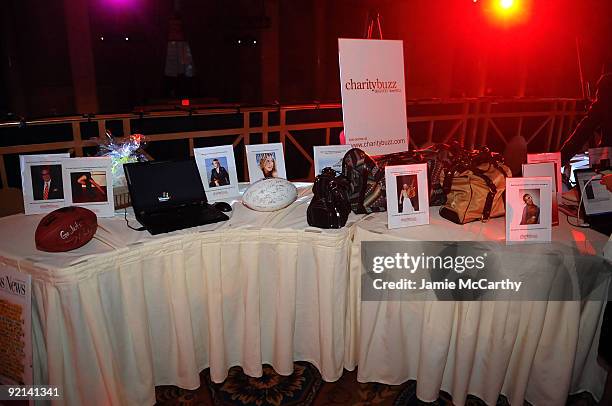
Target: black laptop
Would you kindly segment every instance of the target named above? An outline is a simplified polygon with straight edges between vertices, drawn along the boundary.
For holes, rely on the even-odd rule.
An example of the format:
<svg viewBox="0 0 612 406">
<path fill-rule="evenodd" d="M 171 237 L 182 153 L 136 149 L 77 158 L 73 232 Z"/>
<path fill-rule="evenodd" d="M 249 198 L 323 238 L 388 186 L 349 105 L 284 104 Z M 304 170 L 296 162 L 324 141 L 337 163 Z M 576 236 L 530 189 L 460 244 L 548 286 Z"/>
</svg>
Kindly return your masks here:
<svg viewBox="0 0 612 406">
<path fill-rule="evenodd" d="M 132 204 L 137 219 L 152 235 L 228 220 L 228 216 L 208 203 L 195 160 L 184 161 L 151 161 L 125 164 L 124 168 Z"/>
<path fill-rule="evenodd" d="M 578 169 L 574 170 L 574 174 L 579 193 L 579 197 L 582 201 L 581 210 L 581 216 L 586 219 L 591 228 L 610 236 L 612 232 L 612 194 L 600 182 L 602 175 L 608 174 L 612 173 L 611 168 L 602 168 L 596 169 L 586 168 L 584 169 Z"/>
</svg>

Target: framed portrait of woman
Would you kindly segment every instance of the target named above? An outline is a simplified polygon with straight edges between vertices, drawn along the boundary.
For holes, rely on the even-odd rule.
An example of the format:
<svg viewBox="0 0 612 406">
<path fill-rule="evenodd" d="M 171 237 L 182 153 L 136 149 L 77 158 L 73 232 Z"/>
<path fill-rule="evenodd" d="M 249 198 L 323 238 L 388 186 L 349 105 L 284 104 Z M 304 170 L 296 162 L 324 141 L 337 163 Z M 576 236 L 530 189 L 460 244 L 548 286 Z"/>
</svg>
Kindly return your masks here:
<svg viewBox="0 0 612 406">
<path fill-rule="evenodd" d="M 76 158 L 66 159 L 63 164 L 63 175 L 64 189 L 68 204 L 84 207 L 94 212 L 98 217 L 112 217 L 114 214 L 114 205 L 112 181 L 111 161 L 111 157 L 91 157 L 87 158 Z"/>
<path fill-rule="evenodd" d="M 411 165 L 387 166 L 385 172 L 387 199 L 388 225 L 389 229 L 429 224 L 429 200 L 427 184 L 427 164 L 413 164 Z"/>
<path fill-rule="evenodd" d="M 206 194 L 207 198 L 209 202 L 221 201 L 239 196 L 239 190 L 233 145 L 198 148 L 194 148 L 194 156 Z"/>
<path fill-rule="evenodd" d="M 506 241 L 511 242 L 551 242 L 552 213 L 553 177 L 525 177 L 523 178 L 506 178 Z"/>
<path fill-rule="evenodd" d="M 267 178 L 287 178 L 284 159 L 283 146 L 280 142 L 268 144 L 246 145 L 246 151 L 250 184 L 262 179 Z"/>
</svg>

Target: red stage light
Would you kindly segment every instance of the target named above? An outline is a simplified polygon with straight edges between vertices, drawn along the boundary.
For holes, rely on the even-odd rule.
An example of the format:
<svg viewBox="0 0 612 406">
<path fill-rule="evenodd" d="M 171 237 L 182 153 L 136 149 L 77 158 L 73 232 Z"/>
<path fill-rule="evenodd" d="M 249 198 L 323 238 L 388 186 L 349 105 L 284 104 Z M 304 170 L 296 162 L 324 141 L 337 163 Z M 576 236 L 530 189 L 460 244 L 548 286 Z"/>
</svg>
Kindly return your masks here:
<svg viewBox="0 0 612 406">
<path fill-rule="evenodd" d="M 190 100 L 188 99 L 182 99 L 181 101 L 181 105 L 184 106 L 189 106 L 190 104 Z"/>
</svg>

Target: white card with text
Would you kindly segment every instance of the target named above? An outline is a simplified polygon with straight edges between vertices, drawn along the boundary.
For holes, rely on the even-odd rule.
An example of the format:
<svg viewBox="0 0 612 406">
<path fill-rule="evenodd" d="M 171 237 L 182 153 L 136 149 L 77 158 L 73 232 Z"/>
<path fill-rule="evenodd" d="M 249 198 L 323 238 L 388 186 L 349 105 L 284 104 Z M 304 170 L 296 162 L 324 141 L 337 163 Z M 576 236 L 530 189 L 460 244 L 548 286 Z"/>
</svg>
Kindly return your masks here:
<svg viewBox="0 0 612 406">
<path fill-rule="evenodd" d="M 388 229 L 429 224 L 429 199 L 427 173 L 427 164 L 414 164 L 410 165 L 385 166 L 386 193 L 387 197 Z"/>
<path fill-rule="evenodd" d="M 531 177 L 527 178 L 506 178 L 506 242 L 550 242 L 552 226 L 552 198 L 553 182 L 551 177 Z"/>
</svg>

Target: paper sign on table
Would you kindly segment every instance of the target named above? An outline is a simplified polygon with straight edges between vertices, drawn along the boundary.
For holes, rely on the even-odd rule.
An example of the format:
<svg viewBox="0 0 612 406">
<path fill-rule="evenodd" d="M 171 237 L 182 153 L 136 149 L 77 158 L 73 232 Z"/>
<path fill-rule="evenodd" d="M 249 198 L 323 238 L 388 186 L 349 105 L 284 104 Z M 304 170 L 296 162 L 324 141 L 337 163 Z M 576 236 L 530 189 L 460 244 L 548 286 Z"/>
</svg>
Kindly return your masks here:
<svg viewBox="0 0 612 406">
<path fill-rule="evenodd" d="M 389 229 L 429 224 L 429 198 L 427 178 L 427 164 L 413 164 L 407 165 L 389 166 L 385 167 L 385 176 L 387 201 L 388 227 Z"/>
<path fill-rule="evenodd" d="M 408 135 L 406 111 L 406 100 L 404 74 L 403 42 L 398 40 L 341 39 L 338 40 L 343 120 L 346 143 L 363 150 L 371 155 L 377 155 L 408 150 Z"/>
</svg>

